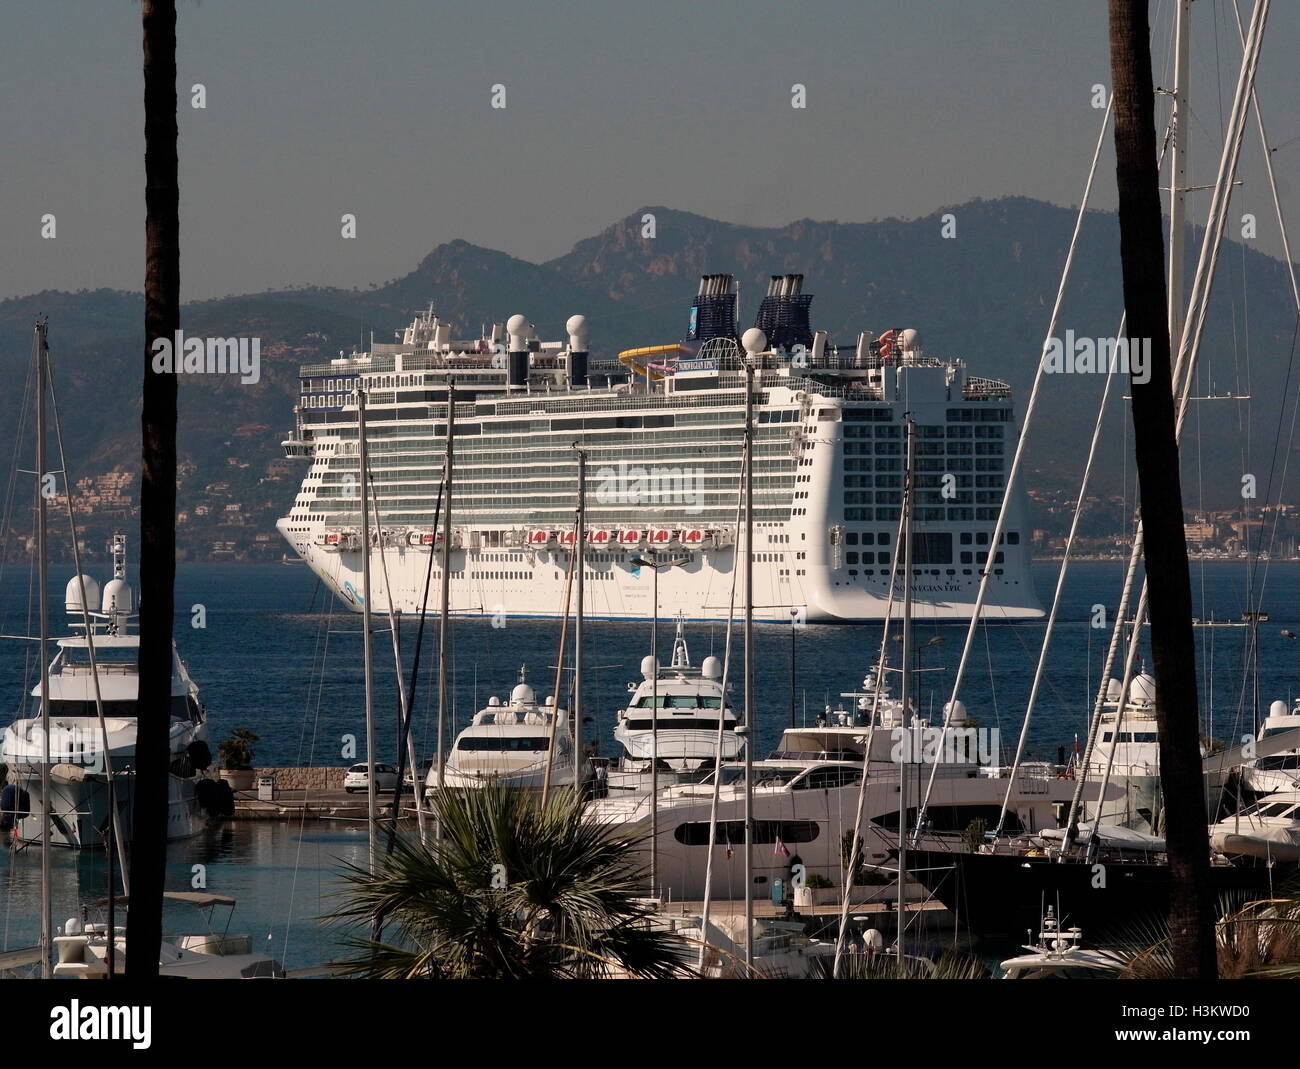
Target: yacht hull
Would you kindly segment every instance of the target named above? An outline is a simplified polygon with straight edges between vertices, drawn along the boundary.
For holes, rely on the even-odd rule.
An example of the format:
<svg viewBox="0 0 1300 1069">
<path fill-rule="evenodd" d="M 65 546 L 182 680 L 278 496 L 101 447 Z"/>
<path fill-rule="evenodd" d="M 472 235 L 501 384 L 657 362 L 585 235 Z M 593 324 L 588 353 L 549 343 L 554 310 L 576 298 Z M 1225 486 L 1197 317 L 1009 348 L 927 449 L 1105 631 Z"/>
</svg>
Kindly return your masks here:
<svg viewBox="0 0 1300 1069">
<path fill-rule="evenodd" d="M 70 779 L 52 774 L 49 808 L 52 846 L 74 849 L 100 849 L 104 847 L 111 818 L 110 794 L 107 779 L 101 776 Z M 205 826 L 206 818 L 198 803 L 196 790 L 197 778 L 185 778 L 169 775 L 168 785 L 167 842 L 182 840 L 198 834 Z M 40 776 L 18 781 L 30 797 L 31 813 L 18 822 L 16 832 L 22 840 L 39 846 L 41 838 L 42 801 Z M 113 776 L 122 835 L 128 839 L 131 835 L 135 776 L 128 773 L 118 773 Z"/>
<path fill-rule="evenodd" d="M 1091 939 L 1123 934 L 1146 921 L 1164 919 L 1169 909 L 1171 878 L 1167 864 L 1114 861 L 1090 864 L 1014 854 L 979 854 L 909 849 L 907 856 L 908 874 L 957 915 L 960 924 L 980 938 L 1019 937 L 1038 928 L 1046 905 L 1056 908 L 1063 927 L 1081 927 Z M 1268 891 L 1270 875 L 1267 869 L 1230 866 L 1212 866 L 1209 881 L 1212 893 L 1250 896 Z"/>
</svg>

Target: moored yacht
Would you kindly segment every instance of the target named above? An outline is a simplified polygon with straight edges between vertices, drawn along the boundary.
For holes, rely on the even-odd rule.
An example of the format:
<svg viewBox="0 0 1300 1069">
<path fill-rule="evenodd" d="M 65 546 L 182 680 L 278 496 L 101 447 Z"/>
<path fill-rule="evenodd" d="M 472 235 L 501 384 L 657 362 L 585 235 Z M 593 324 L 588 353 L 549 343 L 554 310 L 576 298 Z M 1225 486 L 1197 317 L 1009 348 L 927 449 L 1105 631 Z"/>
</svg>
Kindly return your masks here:
<svg viewBox="0 0 1300 1069">
<path fill-rule="evenodd" d="M 735 730 L 737 720 L 723 693 L 721 660 L 713 656 L 706 657 L 699 667 L 692 666 L 683 631 L 683 623 L 679 618 L 671 662 L 667 668 L 657 665 L 652 655 L 642 659 L 642 680 L 639 684 L 629 684 L 630 697 L 626 708 L 619 711 L 614 736 L 627 752 L 619 768 L 623 772 L 647 769 L 653 758 L 672 772 L 691 773 L 712 765 L 716 757 L 720 716 L 723 729 L 722 758 L 725 762 L 739 758 L 744 743 Z"/>
<path fill-rule="evenodd" d="M 1082 946 L 1082 932 L 1079 927 L 1061 928 L 1052 907 L 1048 906 L 1036 944 L 1023 946 L 1026 953 L 1001 961 L 1002 979 L 1101 979 L 1114 978 L 1123 970 L 1123 961 L 1117 956 L 1105 950 L 1087 949 Z"/>
<path fill-rule="evenodd" d="M 1088 780 L 1099 782 L 1110 767 L 1110 782 L 1124 788 L 1123 796 L 1100 805 L 1100 813 L 1090 809 L 1089 816 L 1099 817 L 1102 824 L 1112 824 L 1157 836 L 1163 833 L 1163 805 L 1160 772 L 1155 679 L 1143 670 L 1131 679 L 1127 700 L 1121 703 L 1122 682 L 1113 678 L 1109 682 L 1106 702 L 1100 720 L 1100 734 L 1086 772 Z"/>
<path fill-rule="evenodd" d="M 49 667 L 49 807 L 40 792 L 47 749 L 42 727 L 40 683 L 32 689 L 30 713 L 14 721 L 0 736 L 0 756 L 14 785 L 12 812 L 5 813 L 5 825 L 25 840 L 40 840 L 42 815 L 48 808 L 51 843 L 72 848 L 103 847 L 112 818 L 111 797 L 116 796 L 123 837 L 130 836 L 137 721 L 139 635 L 128 631 L 132 613 L 132 591 L 125 578 L 125 537 L 113 536 L 114 577 L 102 589 L 89 577 L 83 579 L 91 624 L 87 633 L 80 581 L 75 576 L 68 584 L 64 602 L 73 634 L 58 640 L 58 652 Z M 167 833 L 169 841 L 197 834 L 205 821 L 198 794 L 212 758 L 207 743 L 206 712 L 187 668 L 173 645 Z M 97 691 L 104 718 L 100 724 Z"/>
<path fill-rule="evenodd" d="M 549 697 L 539 704 L 533 688 L 524 681 L 524 672 L 521 668 L 519 680 L 505 703 L 493 695 L 488 704 L 456 738 L 444 766 L 442 784 L 450 788 L 475 788 L 494 783 L 518 787 L 541 788 L 546 780 L 549 762 L 551 786 L 574 784 L 574 761 L 573 742 L 565 715 L 558 715 L 553 698 Z M 438 771 L 436 765 L 430 769 L 426 782 L 426 793 L 438 788 Z M 585 781 L 589 774 L 589 763 L 584 759 L 581 765 L 581 778 Z"/>
<path fill-rule="evenodd" d="M 1300 860 L 1300 790 L 1293 788 L 1272 793 L 1238 813 L 1210 826 L 1209 833 L 1212 848 L 1231 858 L 1253 858 L 1273 862 L 1295 863 Z"/>
<path fill-rule="evenodd" d="M 1266 795 L 1274 792 L 1293 790 L 1300 781 L 1300 749 L 1293 749 L 1286 752 L 1253 759 L 1245 763 L 1242 769 L 1242 784 L 1255 795 Z M 1289 711 L 1284 701 L 1271 702 L 1268 715 L 1260 727 L 1259 737 L 1260 741 L 1286 730 L 1300 727 L 1300 698 Z"/>
<path fill-rule="evenodd" d="M 845 844 L 852 834 L 864 768 L 867 773 L 862 826 L 863 856 L 867 865 L 885 864 L 897 840 L 901 790 L 907 793 L 908 827 L 913 829 L 932 768 L 937 770 L 920 842 L 923 847 L 961 848 L 968 829 L 982 821 L 990 828 L 996 825 L 1013 770 L 980 763 L 977 753 L 926 745 L 928 727 L 915 715 L 905 722 L 902 705 L 882 690 L 878 702 L 873 694 L 876 731 L 871 731 L 872 704 L 830 714 L 818 726 L 786 729 L 773 755 L 753 763 L 753 864 L 757 895 L 766 897 L 775 879 L 789 879 L 793 863 L 837 886 L 843 881 Z M 689 900 L 703 895 L 709 849 L 714 773 L 697 782 L 662 787 L 657 796 L 657 896 Z M 722 766 L 713 854 L 713 896 L 723 898 L 742 897 L 745 791 L 743 766 Z M 1014 771 L 1006 827 L 1027 833 L 1055 827 L 1076 786 L 1047 766 L 1024 764 Z M 650 796 L 643 794 L 594 800 L 589 810 L 593 818 L 616 827 L 650 824 Z M 964 706 L 949 722 L 954 736 L 966 725 Z M 1098 788 L 1088 785 L 1088 796 L 1096 798 Z M 639 849 L 649 851 L 648 838 Z"/>
</svg>

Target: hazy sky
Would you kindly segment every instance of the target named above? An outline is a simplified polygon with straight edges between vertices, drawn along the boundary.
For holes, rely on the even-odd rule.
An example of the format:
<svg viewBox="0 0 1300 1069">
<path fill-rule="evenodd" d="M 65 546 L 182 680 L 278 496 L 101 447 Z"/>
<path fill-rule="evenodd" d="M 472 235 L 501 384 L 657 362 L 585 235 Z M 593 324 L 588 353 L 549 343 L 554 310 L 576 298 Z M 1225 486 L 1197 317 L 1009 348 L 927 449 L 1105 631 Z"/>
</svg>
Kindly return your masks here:
<svg viewBox="0 0 1300 1069">
<path fill-rule="evenodd" d="M 1076 205 L 1101 117 L 1089 100 L 1094 83 L 1109 84 L 1105 0 L 704 0 L 469 0 L 181 0 L 179 35 L 183 296 L 189 300 L 302 283 L 363 285 L 404 274 L 438 243 L 461 238 L 532 260 L 549 259 L 642 205 L 662 204 L 734 222 L 776 226 L 803 217 L 849 221 L 920 215 L 973 198 L 1019 194 Z M 141 288 L 143 272 L 143 131 L 139 5 L 131 0 L 4 0 L 0 20 L 0 296 L 85 287 Z M 1289 219 L 1300 232 L 1300 67 L 1300 4 L 1273 4 L 1258 87 Z M 1231 0 L 1194 3 L 1193 181 L 1212 183 L 1240 56 Z M 1280 251 L 1252 121 L 1236 208 L 1259 215 L 1259 248 Z M 1168 85 L 1172 0 L 1152 2 L 1157 84 Z M 1113 165 L 1107 156 L 1096 204 L 1113 207 Z M 342 214 L 357 215 L 357 239 L 340 238 Z M 41 240 L 41 215 L 56 215 L 57 237 Z M 206 87 L 206 110 L 189 106 L 194 83 Z M 791 108 L 793 84 L 806 85 L 807 108 Z M 490 106 L 496 83 L 506 86 L 506 108 Z M 1200 194 L 1194 215 L 1202 219 L 1209 194 Z"/>
</svg>

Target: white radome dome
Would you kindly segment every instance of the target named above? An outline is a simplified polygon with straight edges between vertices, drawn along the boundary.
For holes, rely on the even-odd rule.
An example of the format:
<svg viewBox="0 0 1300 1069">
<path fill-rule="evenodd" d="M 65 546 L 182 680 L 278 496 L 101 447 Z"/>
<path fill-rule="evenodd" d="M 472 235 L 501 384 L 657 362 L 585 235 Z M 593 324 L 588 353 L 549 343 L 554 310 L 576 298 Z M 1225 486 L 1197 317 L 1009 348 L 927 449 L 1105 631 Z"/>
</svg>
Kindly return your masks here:
<svg viewBox="0 0 1300 1069">
<path fill-rule="evenodd" d="M 1143 672 L 1135 677 L 1131 682 L 1128 699 L 1132 702 L 1141 702 L 1154 703 L 1156 697 L 1155 680 L 1150 674 Z"/>
<path fill-rule="evenodd" d="M 648 655 L 641 660 L 641 673 L 645 679 L 650 679 L 654 677 L 656 673 L 656 666 L 655 657 Z"/>
<path fill-rule="evenodd" d="M 65 607 L 67 612 L 80 614 L 85 609 L 95 612 L 102 603 L 100 588 L 98 582 L 89 576 L 79 577 L 84 580 L 85 602 L 82 601 L 81 583 L 78 576 L 74 576 L 69 581 L 65 590 Z"/>
<path fill-rule="evenodd" d="M 721 661 L 715 656 L 709 656 L 704 659 L 701 666 L 701 673 L 704 678 L 713 679 L 720 679 L 722 672 L 722 668 Z"/>
<path fill-rule="evenodd" d="M 565 328 L 570 337 L 570 345 L 579 350 L 586 342 L 589 334 L 589 330 L 585 315 L 575 314 L 566 321 Z"/>
<path fill-rule="evenodd" d="M 115 578 L 107 583 L 103 588 L 102 601 L 102 612 L 107 613 L 130 613 L 132 609 L 132 594 L 130 586 L 122 579 Z"/>
<path fill-rule="evenodd" d="M 1269 709 L 1269 717 L 1281 717 L 1288 715 L 1288 708 L 1285 702 L 1277 700 L 1270 704 Z"/>
<path fill-rule="evenodd" d="M 519 683 L 512 689 L 510 700 L 512 703 L 531 704 L 535 702 L 535 693 L 532 687 L 525 683 Z"/>
<path fill-rule="evenodd" d="M 768 340 L 765 333 L 756 326 L 745 331 L 742 337 L 742 345 L 748 354 L 753 355 L 766 351 Z"/>
</svg>

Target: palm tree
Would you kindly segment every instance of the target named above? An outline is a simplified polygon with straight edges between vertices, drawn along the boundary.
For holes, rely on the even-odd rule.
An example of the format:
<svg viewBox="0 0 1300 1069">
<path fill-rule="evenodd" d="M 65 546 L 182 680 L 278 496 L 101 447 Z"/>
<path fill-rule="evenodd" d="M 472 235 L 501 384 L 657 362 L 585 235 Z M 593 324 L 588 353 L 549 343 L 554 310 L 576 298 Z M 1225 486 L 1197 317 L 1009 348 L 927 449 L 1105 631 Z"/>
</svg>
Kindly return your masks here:
<svg viewBox="0 0 1300 1069">
<path fill-rule="evenodd" d="M 1158 697 L 1157 714 L 1162 788 L 1165 799 L 1167 855 L 1171 872 L 1170 947 L 1180 977 L 1215 979 L 1214 919 L 1208 889 L 1209 847 L 1202 778 L 1190 581 L 1184 533 L 1179 461 L 1172 390 L 1148 18 L 1146 0 L 1109 0 L 1110 52 L 1113 83 L 1116 159 L 1124 300 L 1130 340 L 1150 341 L 1148 381 L 1132 383 L 1132 412 L 1148 590 L 1152 656 Z"/>
<path fill-rule="evenodd" d="M 1218 904 L 1220 919 L 1214 927 L 1214 943 L 1220 979 L 1300 978 L 1300 898 L 1296 897 L 1297 884 L 1292 878 L 1269 899 L 1249 901 L 1239 896 L 1225 896 Z M 1174 959 L 1171 937 L 1167 926 L 1156 923 L 1136 927 L 1121 934 L 1110 951 L 1123 963 L 1122 979 L 1175 979 L 1182 975 Z"/>
<path fill-rule="evenodd" d="M 151 343 L 157 338 L 173 339 L 180 323 L 176 60 L 176 9 L 174 0 L 142 0 L 145 126 L 146 211 L 145 358 L 141 419 L 142 441 L 138 718 L 130 858 L 131 906 L 128 917 L 126 973 L 130 979 L 158 976 L 166 847 L 175 557 L 177 382 L 173 374 L 153 372 Z"/>
<path fill-rule="evenodd" d="M 651 907 L 637 898 L 645 878 L 634 860 L 638 837 L 617 833 L 584 817 L 581 799 L 572 791 L 554 791 L 545 804 L 533 793 L 492 784 L 482 789 L 443 790 L 434 806 L 444 837 L 426 846 L 402 837 L 374 873 L 349 864 L 342 906 L 329 919 L 368 925 L 376 917 L 395 926 L 399 944 L 353 937 L 344 942 L 360 953 L 344 963 L 345 973 L 373 978 L 591 978 L 619 974 L 651 979 L 687 975 L 690 950 L 683 941 L 650 925 Z"/>
</svg>

